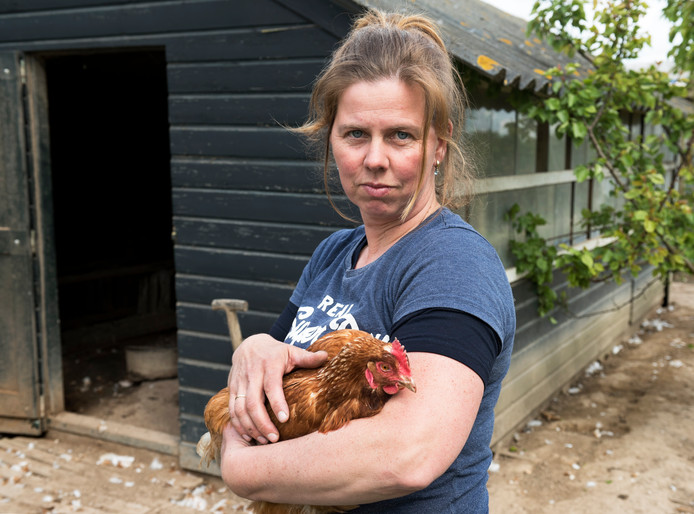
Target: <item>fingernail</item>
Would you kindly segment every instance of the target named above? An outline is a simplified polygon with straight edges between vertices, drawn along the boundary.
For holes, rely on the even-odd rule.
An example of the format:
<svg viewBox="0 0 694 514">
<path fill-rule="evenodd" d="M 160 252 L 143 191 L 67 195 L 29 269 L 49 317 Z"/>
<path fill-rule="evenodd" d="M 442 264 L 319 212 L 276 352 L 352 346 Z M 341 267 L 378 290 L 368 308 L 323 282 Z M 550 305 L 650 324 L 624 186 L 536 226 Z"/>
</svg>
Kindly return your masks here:
<svg viewBox="0 0 694 514">
<path fill-rule="evenodd" d="M 280 411 L 277 415 L 278 420 L 282 423 L 286 422 L 288 419 L 288 415 L 286 412 L 282 411 Z"/>
<path fill-rule="evenodd" d="M 245 434 L 243 435 L 242 436 L 242 437 L 245 441 L 250 443 L 252 440 L 250 436 Z"/>
<path fill-rule="evenodd" d="M 278 434 L 274 433 L 270 433 L 269 435 L 268 433 L 268 439 L 273 443 L 278 441 L 279 439 L 279 438 Z"/>
<path fill-rule="evenodd" d="M 269 442 L 264 437 L 260 436 L 261 437 L 258 437 L 257 441 L 262 444 L 266 444 Z"/>
</svg>

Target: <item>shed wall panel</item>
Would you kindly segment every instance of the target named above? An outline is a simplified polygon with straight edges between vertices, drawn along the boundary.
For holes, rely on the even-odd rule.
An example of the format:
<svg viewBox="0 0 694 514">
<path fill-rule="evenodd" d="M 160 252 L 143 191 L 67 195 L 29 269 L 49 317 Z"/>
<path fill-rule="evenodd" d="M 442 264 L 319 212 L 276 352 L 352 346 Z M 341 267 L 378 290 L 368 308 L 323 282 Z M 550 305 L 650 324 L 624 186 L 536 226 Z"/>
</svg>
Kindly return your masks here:
<svg viewBox="0 0 694 514">
<path fill-rule="evenodd" d="M 229 333 L 225 317 L 221 312 L 213 311 L 209 305 L 182 303 L 178 304 L 177 319 L 178 330 L 202 334 L 207 334 L 228 337 Z M 252 310 L 238 315 L 243 334 L 264 333 L 270 329 L 275 321 L 278 313 L 274 313 Z M 204 360 L 204 356 L 199 356 L 199 360 Z"/>
<path fill-rule="evenodd" d="M 171 96 L 169 103 L 169 116 L 171 123 L 185 125 L 226 125 L 231 124 L 276 127 L 286 125 L 299 125 L 305 120 L 308 110 L 309 96 L 305 94 L 259 94 L 255 95 L 243 94 L 206 94 Z"/>
<path fill-rule="evenodd" d="M 229 336 L 215 336 L 208 334 L 188 332 L 179 330 L 178 335 L 178 353 L 180 358 L 189 359 L 203 359 L 207 362 L 223 365 L 229 365 L 231 361 L 232 350 Z M 223 320 L 224 314 L 220 312 L 216 314 Z"/>
<path fill-rule="evenodd" d="M 3 40 L 15 42 L 72 38 L 86 38 L 127 35 L 131 36 L 219 29 L 225 30 L 241 27 L 289 25 L 306 21 L 271 0 L 236 1 L 220 0 L 200 0 L 195 2 L 162 2 L 158 3 L 146 2 L 99 6 L 94 4 L 89 7 L 52 9 L 33 12 L 31 16 L 14 16 L 10 14 L 0 18 L 0 31 Z"/>
<path fill-rule="evenodd" d="M 275 252 L 279 250 L 292 255 L 303 255 L 310 256 L 316 248 L 317 244 L 335 230 L 331 228 L 312 226 L 306 226 L 220 220 L 205 218 L 198 219 L 184 218 L 174 218 L 177 243 L 188 246 L 204 246 L 220 248 L 230 248 L 243 250 Z"/>
<path fill-rule="evenodd" d="M 177 188 L 201 188 L 232 190 L 255 190 L 323 194 L 322 172 L 317 165 L 303 161 L 275 161 L 262 159 L 251 159 L 188 157 L 174 157 L 171 161 L 173 186 Z"/>
<path fill-rule="evenodd" d="M 293 289 L 291 286 L 280 285 L 267 283 L 263 284 L 257 282 L 225 279 L 217 277 L 209 277 L 191 276 L 179 274 L 177 278 L 177 298 L 179 302 L 195 303 L 209 306 L 215 298 L 237 298 L 246 300 L 250 304 L 269 312 L 281 312 L 284 308 Z"/>
<path fill-rule="evenodd" d="M 180 437 L 182 442 L 188 442 L 194 445 L 206 431 L 202 416 L 191 416 L 183 414 L 181 415 L 180 432 Z M 191 469 L 198 470 L 197 466 L 200 460 L 194 459 L 195 464 L 191 465 Z"/>
<path fill-rule="evenodd" d="M 573 316 L 564 318 L 555 325 L 534 330 L 531 338 L 520 333 L 522 344 L 515 347 L 510 370 L 504 382 L 496 411 L 496 421 L 492 444 L 498 444 L 512 431 L 539 409 L 561 388 L 566 386 L 593 361 L 601 358 L 632 331 L 638 330 L 640 318 L 662 300 L 662 284 L 646 273 L 621 285 L 609 285 L 609 295 L 605 288 L 595 287 L 583 292 L 581 299 L 575 303 L 574 307 L 585 301 L 583 311 L 576 310 Z M 539 319 L 537 325 L 548 321 Z"/>
<path fill-rule="evenodd" d="M 539 318 L 537 314 L 538 303 L 536 295 L 526 279 L 515 285 L 513 289 L 516 302 L 517 326 L 514 348 L 514 352 L 518 352 L 547 334 L 553 332 L 559 327 L 576 319 L 585 318 L 596 318 L 601 315 L 619 311 L 626 303 L 630 302 L 630 296 L 624 296 L 625 291 L 629 291 L 630 286 L 617 284 L 613 282 L 598 283 L 585 290 L 568 286 L 565 278 L 557 271 L 553 284 L 553 289 L 559 294 L 565 293 L 568 300 L 565 306 L 557 307 L 551 315 L 556 320 L 556 324 L 552 323 L 548 317 Z M 606 306 L 604 302 L 604 298 L 610 298 L 610 303 Z M 627 284 L 631 284 L 631 280 L 627 279 Z M 642 284 L 637 279 L 635 284 Z"/>
<path fill-rule="evenodd" d="M 292 134 L 281 128 L 271 127 L 266 128 L 242 126 L 177 126 L 173 125 L 170 132 L 171 151 L 172 155 L 231 157 L 243 157 L 250 158 L 257 157 L 281 159 L 306 159 L 305 146 L 298 136 Z"/>
<path fill-rule="evenodd" d="M 0 13 L 18 13 L 33 12 L 47 10 L 56 10 L 82 8 L 90 8 L 107 6 L 118 7 L 127 6 L 134 3 L 146 3 L 142 0 L 107 0 L 22 0 L 21 2 L 17 0 L 5 0 L 0 5 Z M 171 0 L 151 0 L 147 3 L 165 3 Z"/>
<path fill-rule="evenodd" d="M 190 62 L 235 61 L 260 59 L 323 58 L 330 53 L 337 40 L 311 24 L 275 28 L 271 27 L 260 27 L 252 29 L 222 30 L 212 33 L 184 34 L 172 40 L 167 52 L 171 62 Z"/>
<path fill-rule="evenodd" d="M 179 360 L 178 375 L 180 387 L 185 388 L 193 388 L 216 392 L 226 386 L 229 368 L 225 366 L 218 366 L 214 367 L 206 363 L 194 361 L 189 361 Z"/>
<path fill-rule="evenodd" d="M 169 91 L 174 94 L 189 93 L 227 93 L 270 92 L 310 92 L 312 84 L 325 63 L 324 56 L 314 58 L 272 60 L 264 61 L 251 61 L 172 63 L 168 66 Z"/>
<path fill-rule="evenodd" d="M 291 286 L 295 285 L 303 269 L 308 261 L 308 257 L 302 256 L 291 256 L 279 253 L 269 253 L 190 247 L 181 246 L 177 247 L 175 256 L 177 272 L 182 274 L 203 275 L 222 278 L 241 279 L 249 281 L 262 281 L 286 284 Z"/>
<path fill-rule="evenodd" d="M 202 391 L 182 389 L 180 394 L 179 407 L 182 414 L 186 414 L 192 418 L 193 416 L 200 417 L 204 416 L 204 411 L 206 404 L 210 397 L 210 393 L 215 394 L 217 391 Z"/>
<path fill-rule="evenodd" d="M 272 222 L 281 219 L 288 224 L 317 224 L 323 226 L 345 227 L 351 225 L 338 215 L 331 207 L 325 195 L 247 191 L 208 190 L 200 189 L 176 188 L 173 197 L 174 208 L 177 215 L 222 219 L 245 220 L 263 222 Z"/>
</svg>

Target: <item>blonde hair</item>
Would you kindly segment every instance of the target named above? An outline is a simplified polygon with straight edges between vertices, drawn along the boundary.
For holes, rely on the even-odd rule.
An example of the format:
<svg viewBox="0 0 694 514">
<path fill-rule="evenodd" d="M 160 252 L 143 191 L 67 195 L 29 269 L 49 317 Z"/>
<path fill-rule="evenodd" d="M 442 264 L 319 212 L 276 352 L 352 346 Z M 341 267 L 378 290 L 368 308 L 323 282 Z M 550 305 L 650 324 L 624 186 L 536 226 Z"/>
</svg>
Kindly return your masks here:
<svg viewBox="0 0 694 514">
<path fill-rule="evenodd" d="M 438 137 L 447 143 L 447 150 L 436 179 L 436 196 L 441 205 L 455 209 L 462 206 L 472 197 L 473 176 L 462 145 L 465 109 L 467 102 L 463 84 L 435 24 L 425 16 L 387 13 L 372 9 L 356 20 L 352 29 L 318 77 L 312 92 L 307 121 L 295 130 L 306 137 L 322 154 L 324 165 L 324 184 L 329 200 L 337 212 L 344 216 L 332 201 L 328 180 L 330 163 L 330 135 L 341 95 L 351 85 L 358 82 L 375 82 L 382 79 L 396 78 L 407 84 L 420 86 L 425 95 L 425 116 L 423 135 L 433 126 Z M 424 170 L 427 149 L 425 136 L 419 181 L 402 217 L 405 218 L 413 206 L 422 186 L 425 174 L 431 170 Z"/>
</svg>

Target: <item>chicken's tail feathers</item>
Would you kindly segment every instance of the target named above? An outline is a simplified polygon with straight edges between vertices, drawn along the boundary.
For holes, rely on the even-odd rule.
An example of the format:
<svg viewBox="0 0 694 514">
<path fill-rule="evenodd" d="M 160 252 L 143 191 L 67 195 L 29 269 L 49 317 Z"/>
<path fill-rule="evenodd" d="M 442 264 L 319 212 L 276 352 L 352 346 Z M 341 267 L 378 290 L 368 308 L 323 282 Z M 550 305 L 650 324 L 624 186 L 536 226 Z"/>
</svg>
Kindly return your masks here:
<svg viewBox="0 0 694 514">
<path fill-rule="evenodd" d="M 196 445 L 196 453 L 201 459 L 198 468 L 201 469 L 204 462 L 206 467 L 209 467 L 211 461 L 218 460 L 217 450 L 212 443 L 211 433 L 205 432 Z"/>
</svg>

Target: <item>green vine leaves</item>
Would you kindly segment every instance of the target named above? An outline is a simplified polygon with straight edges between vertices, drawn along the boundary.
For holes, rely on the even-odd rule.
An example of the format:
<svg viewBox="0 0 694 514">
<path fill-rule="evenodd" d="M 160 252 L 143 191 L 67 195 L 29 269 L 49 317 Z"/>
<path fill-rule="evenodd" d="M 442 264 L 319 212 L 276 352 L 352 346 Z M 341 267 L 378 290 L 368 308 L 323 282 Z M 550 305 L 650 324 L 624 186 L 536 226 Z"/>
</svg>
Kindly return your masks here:
<svg viewBox="0 0 694 514">
<path fill-rule="evenodd" d="M 588 21 L 582 0 L 542 0 L 535 3 L 528 32 L 537 34 L 558 50 L 577 57 L 576 63 L 547 70 L 544 74 L 553 81 L 547 98 L 520 95 L 515 99 L 518 110 L 555 128 L 558 137 L 569 136 L 577 146 L 587 139 L 597 157 L 592 162 L 575 168 L 576 181 L 610 182 L 610 204 L 583 211 L 581 227 L 590 238 L 600 237 L 600 244 L 582 247 L 555 245 L 539 236 L 538 228 L 546 221 L 534 213 L 521 214 L 517 204 L 506 215 L 519 237 L 510 243 L 518 272 L 524 272 L 536 287 L 539 298 L 539 312 L 543 317 L 552 312 L 559 299 L 551 286 L 554 270 L 562 270 L 571 286 L 584 288 L 597 281 L 613 280 L 620 282 L 628 272 L 636 276 L 646 263 L 653 267 L 653 273 L 663 279 L 671 272 L 694 273 L 694 169 L 692 163 L 694 140 L 694 109 L 689 101 L 694 41 L 691 25 L 676 18 L 684 12 L 694 14 L 694 2 L 690 0 L 669 0 L 663 14 L 675 20 L 669 38 L 678 42 L 671 52 L 677 66 L 669 75 L 653 66 L 637 71 L 626 66 L 651 39 L 641 31 L 640 21 L 646 11 L 646 3 L 636 0 L 593 0 L 594 18 Z M 623 121 L 627 114 L 640 121 L 635 131 Z"/>
</svg>

